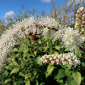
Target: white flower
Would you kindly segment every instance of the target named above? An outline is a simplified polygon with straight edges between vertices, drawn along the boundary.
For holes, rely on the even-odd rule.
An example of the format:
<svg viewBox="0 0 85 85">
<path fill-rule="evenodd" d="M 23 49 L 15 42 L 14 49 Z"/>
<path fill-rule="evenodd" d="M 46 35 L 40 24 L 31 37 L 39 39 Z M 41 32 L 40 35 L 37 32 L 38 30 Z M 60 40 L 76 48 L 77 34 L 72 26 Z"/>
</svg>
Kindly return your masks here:
<svg viewBox="0 0 85 85">
<path fill-rule="evenodd" d="M 58 21 L 50 17 L 40 17 L 42 18 L 37 18 L 36 23 L 41 24 L 43 26 L 51 27 L 54 26 L 58 26 L 59 25 Z"/>
<path fill-rule="evenodd" d="M 61 39 L 62 38 L 63 30 L 59 30 L 55 33 L 54 34 L 54 40 L 53 38 L 54 41 L 58 39 L 57 38 Z"/>
<path fill-rule="evenodd" d="M 52 60 L 52 57 L 50 57 L 49 60 Z"/>
<path fill-rule="evenodd" d="M 82 39 L 78 31 L 79 30 L 73 30 L 73 28 L 68 27 L 68 29 L 66 29 L 64 35 L 63 33 L 63 37 L 62 40 L 64 44 L 66 47 L 70 47 L 72 51 L 74 49 L 75 49 L 79 46 L 81 46 L 82 40 Z"/>
<path fill-rule="evenodd" d="M 50 55 L 45 55 L 41 57 L 43 59 L 41 61 L 45 63 L 49 63 L 56 64 L 54 63 L 59 64 L 67 65 L 70 64 L 76 66 L 78 64 L 80 64 L 80 60 L 72 53 L 65 53 L 61 54 L 57 55 L 59 54 L 52 55 L 54 54 Z M 47 56 L 50 56 L 50 58 L 47 58 Z M 58 55 L 58 57 L 55 56 Z M 45 58 L 46 59 L 43 58 L 44 56 Z"/>
<path fill-rule="evenodd" d="M 48 35 L 48 33 L 49 29 L 47 27 L 43 29 L 43 31 L 42 36 L 43 34 L 46 38 Z"/>
<path fill-rule="evenodd" d="M 56 62 L 52 61 L 50 62 L 53 64 Z"/>
<path fill-rule="evenodd" d="M 44 62 L 47 63 L 47 60 L 45 58 Z"/>
</svg>

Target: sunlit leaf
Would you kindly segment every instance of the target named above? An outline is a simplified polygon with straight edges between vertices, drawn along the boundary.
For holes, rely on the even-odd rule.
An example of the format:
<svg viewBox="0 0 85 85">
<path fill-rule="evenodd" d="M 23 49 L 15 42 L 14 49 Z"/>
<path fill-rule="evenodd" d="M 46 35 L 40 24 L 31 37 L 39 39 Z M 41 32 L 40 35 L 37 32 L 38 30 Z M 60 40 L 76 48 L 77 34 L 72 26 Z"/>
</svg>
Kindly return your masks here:
<svg viewBox="0 0 85 85">
<path fill-rule="evenodd" d="M 30 80 L 28 79 L 25 83 L 25 85 L 30 85 Z"/>
<path fill-rule="evenodd" d="M 12 80 L 10 79 L 6 79 L 5 82 L 5 84 L 9 82 L 10 81 Z"/>
<path fill-rule="evenodd" d="M 54 69 L 54 66 L 51 64 L 49 64 L 47 68 L 47 70 L 46 77 L 47 77 L 51 74 Z"/>
<path fill-rule="evenodd" d="M 14 73 L 15 73 L 19 72 L 19 68 L 15 68 L 11 71 L 10 75 Z"/>
<path fill-rule="evenodd" d="M 80 85 L 81 83 L 81 76 L 80 72 L 75 72 L 72 74 L 75 81 L 77 85 Z"/>
</svg>

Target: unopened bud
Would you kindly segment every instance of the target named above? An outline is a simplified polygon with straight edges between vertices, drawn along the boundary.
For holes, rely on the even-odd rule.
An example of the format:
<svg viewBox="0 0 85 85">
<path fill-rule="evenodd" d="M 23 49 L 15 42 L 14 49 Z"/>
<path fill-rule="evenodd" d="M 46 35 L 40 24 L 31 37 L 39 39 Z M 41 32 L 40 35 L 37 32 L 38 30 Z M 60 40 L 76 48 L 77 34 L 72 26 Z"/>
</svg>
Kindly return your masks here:
<svg viewBox="0 0 85 85">
<path fill-rule="evenodd" d="M 83 34 L 83 32 L 80 32 L 80 34 Z"/>
<path fill-rule="evenodd" d="M 83 32 L 84 32 L 84 29 L 80 30 Z"/>
<path fill-rule="evenodd" d="M 81 6 L 80 11 L 84 11 L 84 7 L 82 7 Z"/>
<path fill-rule="evenodd" d="M 84 27 L 84 25 L 81 25 L 81 27 Z"/>
</svg>

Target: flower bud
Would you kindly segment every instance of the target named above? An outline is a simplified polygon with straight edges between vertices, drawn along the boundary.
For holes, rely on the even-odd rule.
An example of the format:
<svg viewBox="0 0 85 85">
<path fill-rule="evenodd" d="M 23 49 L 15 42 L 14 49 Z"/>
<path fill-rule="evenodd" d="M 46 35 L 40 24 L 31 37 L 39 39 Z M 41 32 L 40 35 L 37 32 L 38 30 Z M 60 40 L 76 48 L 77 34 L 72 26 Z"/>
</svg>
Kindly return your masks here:
<svg viewBox="0 0 85 85">
<path fill-rule="evenodd" d="M 84 11 L 84 7 L 82 7 L 78 10 L 83 11 Z"/>
<path fill-rule="evenodd" d="M 81 27 L 84 27 L 84 25 L 81 25 Z"/>
<path fill-rule="evenodd" d="M 84 32 L 84 29 L 80 30 L 83 32 Z"/>
</svg>

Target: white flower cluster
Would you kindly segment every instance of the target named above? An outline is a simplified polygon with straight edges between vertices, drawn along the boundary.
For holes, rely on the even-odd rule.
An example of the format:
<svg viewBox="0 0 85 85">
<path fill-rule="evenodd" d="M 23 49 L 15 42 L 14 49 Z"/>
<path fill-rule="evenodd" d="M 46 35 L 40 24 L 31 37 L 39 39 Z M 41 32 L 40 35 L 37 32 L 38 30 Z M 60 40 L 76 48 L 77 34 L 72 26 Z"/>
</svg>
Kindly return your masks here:
<svg viewBox="0 0 85 85">
<path fill-rule="evenodd" d="M 63 35 L 62 42 L 63 40 L 63 42 L 66 47 L 70 47 L 72 51 L 74 49 L 75 49 L 80 46 L 81 46 L 82 41 L 82 37 L 80 35 L 78 30 L 73 30 L 73 28 L 68 27 L 65 31 Z"/>
<path fill-rule="evenodd" d="M 54 19 L 47 17 L 35 18 L 34 20 L 34 17 L 31 17 L 27 18 L 23 20 L 20 22 L 18 22 L 12 25 L 12 28 L 10 28 L 3 33 L 0 37 L 0 73 L 4 62 L 6 59 L 7 53 L 9 53 L 13 46 L 17 44 L 17 39 L 25 38 L 25 35 L 27 35 L 31 32 L 35 33 L 37 29 L 38 33 L 39 32 L 42 30 L 39 28 L 43 28 L 42 36 L 43 35 L 48 36 L 48 34 L 51 36 L 49 37 L 53 37 L 55 41 L 57 38 L 57 37 L 60 38 L 63 32 L 64 31 L 60 30 L 59 31 L 55 33 L 54 30 L 53 30 L 50 35 L 49 32 L 48 28 L 51 29 L 55 26 L 57 26 L 57 27 L 61 25 Z M 73 30 L 72 28 L 68 28 L 65 32 L 64 36 L 63 37 L 63 41 L 66 46 L 70 46 L 74 48 L 76 47 L 74 46 L 80 46 L 81 44 L 81 39 L 77 31 Z"/>
<path fill-rule="evenodd" d="M 77 29 L 81 31 L 81 28 L 84 27 L 85 27 L 85 8 L 84 7 L 80 7 L 77 11 L 75 24 L 75 29 Z"/>
<path fill-rule="evenodd" d="M 65 53 L 61 54 L 58 55 L 58 54 L 53 55 L 55 54 L 50 55 L 46 55 L 42 56 L 40 60 L 44 63 L 49 63 L 56 64 L 69 65 L 70 64 L 76 66 L 78 64 L 80 64 L 80 60 L 78 60 L 78 58 L 72 53 Z"/>
<path fill-rule="evenodd" d="M 37 28 L 38 32 L 39 30 L 36 26 L 36 24 L 40 25 L 53 26 L 57 26 L 58 24 L 57 20 L 56 22 L 55 19 L 50 18 L 46 17 L 48 18 L 41 18 L 43 17 L 36 19 L 33 18 L 35 17 L 31 17 L 27 18 L 23 20 L 21 21 L 23 22 L 18 22 L 12 25 L 12 28 L 10 28 L 3 33 L 0 37 L 0 73 L 4 62 L 6 59 L 7 53 L 11 51 L 9 50 L 15 45 L 16 45 L 18 37 L 19 38 L 25 38 L 25 34 L 27 35 L 30 33 L 28 32 L 32 32 L 35 33 Z M 41 20 L 41 24 L 40 22 Z"/>
<path fill-rule="evenodd" d="M 63 30 L 59 29 L 61 30 L 58 30 L 58 31 L 54 33 L 54 39 L 52 40 L 56 41 L 58 39 L 56 38 L 62 39 L 63 35 Z"/>
<path fill-rule="evenodd" d="M 48 27 L 59 26 L 59 24 L 55 19 L 51 18 L 50 18 L 48 16 L 46 17 L 37 18 L 36 23 L 40 25 Z"/>
</svg>

